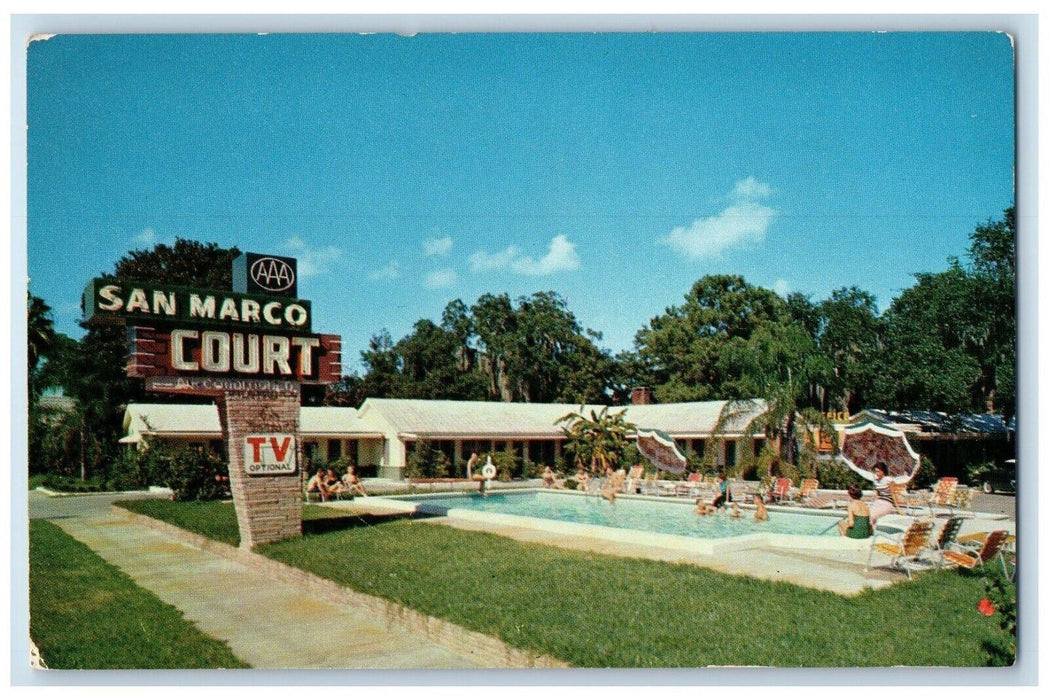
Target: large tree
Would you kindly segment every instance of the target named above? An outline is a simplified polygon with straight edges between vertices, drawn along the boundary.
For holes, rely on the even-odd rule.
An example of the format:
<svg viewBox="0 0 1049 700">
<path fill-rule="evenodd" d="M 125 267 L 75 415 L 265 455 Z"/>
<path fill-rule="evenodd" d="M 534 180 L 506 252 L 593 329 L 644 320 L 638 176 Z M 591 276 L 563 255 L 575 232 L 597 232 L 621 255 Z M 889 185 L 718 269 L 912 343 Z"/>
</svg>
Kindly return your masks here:
<svg viewBox="0 0 1049 700">
<path fill-rule="evenodd" d="M 637 360 L 650 377 L 654 398 L 662 402 L 719 399 L 741 392 L 740 378 L 735 372 L 737 363 L 727 360 L 726 354 L 740 355 L 732 349 L 745 345 L 756 329 L 766 324 L 789 323 L 789 314 L 784 300 L 770 290 L 748 284 L 739 276 L 713 275 L 701 278 L 693 285 L 681 306 L 668 308 L 665 313 L 652 319 L 635 337 Z"/>
<path fill-rule="evenodd" d="M 104 452 L 96 460 L 103 464 L 115 455 L 122 432 L 123 413 L 128 403 L 142 399 L 144 395 L 142 381 L 127 378 L 125 368 L 128 348 L 126 330 L 119 326 L 90 326 L 71 359 L 67 392 L 77 399 L 84 414 L 86 432 L 99 440 Z M 232 261 L 241 253 L 237 248 L 225 249 L 213 243 L 204 243 L 178 238 L 173 245 L 159 244 L 150 249 L 132 250 L 116 262 L 112 272 L 100 275 L 122 283 L 137 282 L 161 282 L 172 285 L 225 289 L 232 289 Z M 164 397 L 169 401 L 176 397 Z"/>
<path fill-rule="evenodd" d="M 826 363 L 828 371 L 820 377 L 820 386 L 824 393 L 825 407 L 829 410 L 856 412 L 866 407 L 873 388 L 877 361 L 883 330 L 883 323 L 879 317 L 874 296 L 854 286 L 833 291 L 830 297 L 817 306 L 818 323 L 817 340 L 820 354 Z"/>
<path fill-rule="evenodd" d="M 895 299 L 885 315 L 884 347 L 874 389 L 875 400 L 887 406 L 955 412 L 998 412 L 1010 417 L 1015 409 L 1016 326 L 1015 321 L 1015 232 L 1013 211 L 1008 209 L 1002 220 L 979 225 L 970 238 L 969 265 L 951 258 L 948 269 L 938 273 L 918 273 L 915 284 Z"/>
</svg>

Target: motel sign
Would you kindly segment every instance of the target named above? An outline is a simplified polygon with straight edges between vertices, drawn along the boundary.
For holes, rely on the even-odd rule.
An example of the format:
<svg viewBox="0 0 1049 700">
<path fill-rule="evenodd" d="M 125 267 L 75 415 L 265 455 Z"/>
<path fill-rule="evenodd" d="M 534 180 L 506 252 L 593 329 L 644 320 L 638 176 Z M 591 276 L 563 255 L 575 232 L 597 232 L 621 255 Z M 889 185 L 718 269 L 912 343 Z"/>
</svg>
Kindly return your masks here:
<svg viewBox="0 0 1049 700">
<path fill-rule="evenodd" d="M 298 470 L 300 385 L 333 383 L 341 377 L 341 339 L 339 335 L 313 333 L 311 302 L 297 298 L 296 260 L 279 256 L 245 253 L 233 261 L 232 290 L 199 289 L 151 282 L 96 278 L 87 284 L 82 301 L 86 323 L 125 325 L 128 337 L 127 376 L 144 379 L 147 391 L 212 397 L 217 407 L 229 462 L 230 482 L 243 548 L 301 535 L 302 510 L 300 474 Z"/>
</svg>

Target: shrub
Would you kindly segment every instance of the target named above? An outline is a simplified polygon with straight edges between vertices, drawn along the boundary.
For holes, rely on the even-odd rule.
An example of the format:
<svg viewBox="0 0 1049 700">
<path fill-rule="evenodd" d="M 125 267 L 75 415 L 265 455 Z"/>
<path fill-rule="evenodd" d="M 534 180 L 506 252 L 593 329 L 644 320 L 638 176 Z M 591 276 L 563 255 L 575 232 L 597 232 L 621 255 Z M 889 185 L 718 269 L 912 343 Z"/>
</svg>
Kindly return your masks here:
<svg viewBox="0 0 1049 700">
<path fill-rule="evenodd" d="M 993 612 L 1001 629 L 1007 634 L 1005 641 L 998 644 L 989 644 L 985 645 L 988 655 L 987 666 L 1010 666 L 1015 662 L 1016 650 L 1016 584 L 1007 579 L 998 568 L 990 568 L 983 580 L 987 599 L 993 606 Z"/>
<path fill-rule="evenodd" d="M 511 447 L 507 447 L 504 451 L 491 454 L 492 460 L 497 469 L 497 478 L 501 481 L 509 481 L 521 472 L 520 461 L 515 449 Z M 482 455 L 482 464 L 484 460 L 484 455 Z"/>
<path fill-rule="evenodd" d="M 432 443 L 424 440 L 416 443 L 416 447 L 408 456 L 405 470 L 407 478 L 441 478 L 449 475 L 451 466 L 450 461 L 444 453 L 434 448 Z"/>
<path fill-rule="evenodd" d="M 145 471 L 153 476 L 160 485 L 166 486 L 173 491 L 173 499 L 179 501 L 216 500 L 228 495 L 228 468 L 225 461 L 210 451 L 199 447 L 161 445 L 152 446 L 142 457 L 147 463 Z"/>
<path fill-rule="evenodd" d="M 869 488 L 869 482 L 842 462 L 835 460 L 828 460 L 816 462 L 816 478 L 820 481 L 820 488 L 839 490 L 843 490 L 852 485 L 862 488 Z"/>
</svg>

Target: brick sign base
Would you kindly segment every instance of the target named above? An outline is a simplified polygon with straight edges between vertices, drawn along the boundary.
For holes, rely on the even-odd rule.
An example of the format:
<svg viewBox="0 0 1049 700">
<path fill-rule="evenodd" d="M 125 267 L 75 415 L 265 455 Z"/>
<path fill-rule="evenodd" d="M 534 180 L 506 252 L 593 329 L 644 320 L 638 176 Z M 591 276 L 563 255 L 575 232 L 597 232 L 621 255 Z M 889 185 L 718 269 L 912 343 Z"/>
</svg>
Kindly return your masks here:
<svg viewBox="0 0 1049 700">
<path fill-rule="evenodd" d="M 301 454 L 295 456 L 299 467 L 293 475 L 251 476 L 245 472 L 243 440 L 249 435 L 263 433 L 298 435 L 300 394 L 298 383 L 282 382 L 278 388 L 256 389 L 225 389 L 216 398 L 222 432 L 226 439 L 230 482 L 241 538 L 241 547 L 249 549 L 256 545 L 302 535 Z"/>
</svg>

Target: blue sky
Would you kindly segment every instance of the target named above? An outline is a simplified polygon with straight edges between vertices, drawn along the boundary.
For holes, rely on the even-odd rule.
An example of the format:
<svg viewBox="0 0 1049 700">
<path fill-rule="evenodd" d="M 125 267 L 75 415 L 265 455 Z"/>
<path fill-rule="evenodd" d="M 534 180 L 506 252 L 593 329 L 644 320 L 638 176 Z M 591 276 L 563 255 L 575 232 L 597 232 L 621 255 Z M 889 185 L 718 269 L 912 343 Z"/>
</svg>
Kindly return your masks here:
<svg viewBox="0 0 1049 700">
<path fill-rule="evenodd" d="M 741 274 L 752 284 L 824 298 L 838 287 L 855 285 L 874 293 L 882 309 L 922 271 L 943 270 L 949 256 L 963 256 L 974 225 L 998 216 L 1013 202 L 1014 128 L 1013 52 L 1007 35 L 991 33 L 743 33 L 735 34 L 633 34 L 61 36 L 31 44 L 28 55 L 29 175 L 28 241 L 30 290 L 53 306 L 57 329 L 78 338 L 79 296 L 85 281 L 110 269 L 125 252 L 182 237 L 299 258 L 300 296 L 313 301 L 314 329 L 343 334 L 345 370 L 360 369 L 357 352 L 383 327 L 400 339 L 420 317 L 435 318 L 452 298 L 471 304 L 485 291 L 519 296 L 546 289 L 562 293 L 583 325 L 604 332 L 604 346 L 616 351 L 631 347 L 635 331 L 669 306 L 679 304 L 693 282 L 707 273 Z"/>
</svg>

